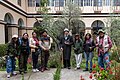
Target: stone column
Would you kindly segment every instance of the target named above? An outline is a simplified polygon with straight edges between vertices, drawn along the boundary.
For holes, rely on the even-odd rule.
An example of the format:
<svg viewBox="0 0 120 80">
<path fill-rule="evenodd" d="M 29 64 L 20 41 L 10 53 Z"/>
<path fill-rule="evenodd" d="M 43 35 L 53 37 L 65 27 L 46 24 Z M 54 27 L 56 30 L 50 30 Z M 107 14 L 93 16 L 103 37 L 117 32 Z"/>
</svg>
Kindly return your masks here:
<svg viewBox="0 0 120 80">
<path fill-rule="evenodd" d="M 0 36 L 1 40 L 0 38 L 0 44 L 5 44 L 5 22 L 1 21 L 0 21 Z"/>
</svg>

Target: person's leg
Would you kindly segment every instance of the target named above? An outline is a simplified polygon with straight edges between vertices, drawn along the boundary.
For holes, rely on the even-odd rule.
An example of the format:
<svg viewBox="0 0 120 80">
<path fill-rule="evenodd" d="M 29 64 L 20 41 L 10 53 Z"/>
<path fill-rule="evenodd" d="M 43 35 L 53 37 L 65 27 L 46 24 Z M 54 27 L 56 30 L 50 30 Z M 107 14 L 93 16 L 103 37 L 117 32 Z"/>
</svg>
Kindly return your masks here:
<svg viewBox="0 0 120 80">
<path fill-rule="evenodd" d="M 22 52 L 19 56 L 19 69 L 20 75 L 24 70 L 23 71 L 24 66 L 23 68 L 24 64 L 24 57 Z"/>
<path fill-rule="evenodd" d="M 66 59 L 63 59 L 64 68 L 68 67 L 67 66 L 66 63 Z"/>
<path fill-rule="evenodd" d="M 41 59 L 41 72 L 44 72 L 45 68 L 45 54 L 47 54 L 43 51 L 42 50 Z"/>
<path fill-rule="evenodd" d="M 12 59 L 12 75 L 16 75 L 18 73 L 14 72 L 15 70 L 16 61 L 15 57 L 12 57 L 11 61 Z"/>
<path fill-rule="evenodd" d="M 66 60 L 67 63 L 65 64 L 67 64 L 67 68 L 70 69 L 71 69 L 70 60 L 71 59 Z"/>
<path fill-rule="evenodd" d="M 33 64 L 33 69 L 37 68 L 35 66 L 36 59 L 35 61 L 35 52 L 32 52 L 32 56 Z"/>
<path fill-rule="evenodd" d="M 84 52 L 84 56 L 86 61 L 86 69 L 83 71 L 88 71 L 88 57 L 89 57 L 88 53 Z"/>
<path fill-rule="evenodd" d="M 78 56 L 79 55 L 75 54 L 76 64 L 76 69 L 78 66 Z"/>
<path fill-rule="evenodd" d="M 24 59 L 24 71 L 26 74 L 27 70 L 27 63 L 29 55 L 26 53 L 25 52 Z"/>
<path fill-rule="evenodd" d="M 89 55 L 90 67 L 91 70 L 92 68 L 92 63 L 93 53 L 91 52 L 90 51 Z"/>
<path fill-rule="evenodd" d="M 7 78 L 11 78 L 10 77 L 12 70 L 12 62 L 10 57 L 7 57 L 6 65 L 7 77 Z"/>
<path fill-rule="evenodd" d="M 82 60 L 82 54 L 81 52 L 78 56 L 78 67 L 80 67 Z"/>
<path fill-rule="evenodd" d="M 49 58 L 50 54 L 49 56 L 49 52 L 46 52 L 45 59 L 45 69 L 47 69 L 47 65 Z"/>
<path fill-rule="evenodd" d="M 93 53 L 91 52 L 90 51 L 89 55 L 90 67 L 90 74 L 92 71 L 92 63 Z"/>
<path fill-rule="evenodd" d="M 106 65 L 106 69 L 110 67 L 110 62 L 109 57 L 109 53 L 105 53 L 104 56 L 104 61 Z"/>
<path fill-rule="evenodd" d="M 103 57 L 103 55 L 101 53 L 98 57 L 98 63 L 99 67 L 104 68 Z"/>
</svg>

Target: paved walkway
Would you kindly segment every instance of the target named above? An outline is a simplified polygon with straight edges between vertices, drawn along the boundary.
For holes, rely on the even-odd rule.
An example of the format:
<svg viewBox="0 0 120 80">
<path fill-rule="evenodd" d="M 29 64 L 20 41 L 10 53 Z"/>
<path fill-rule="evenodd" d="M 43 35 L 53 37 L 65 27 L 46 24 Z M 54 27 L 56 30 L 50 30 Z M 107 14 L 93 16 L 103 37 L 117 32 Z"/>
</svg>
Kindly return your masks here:
<svg viewBox="0 0 120 80">
<path fill-rule="evenodd" d="M 90 80 L 89 77 L 90 73 L 89 75 L 89 72 L 83 72 L 82 70 L 78 70 L 70 69 L 71 70 L 66 69 L 62 69 L 61 72 L 61 80 L 80 80 L 80 76 L 82 75 L 83 76 L 85 80 Z M 53 80 L 53 74 L 55 73 L 56 69 L 50 69 L 50 71 L 46 71 L 43 73 L 39 72 L 35 73 L 29 73 L 25 74 L 24 80 L 28 80 L 29 76 L 30 75 L 31 75 L 29 80 Z M 4 71 L 0 71 L 0 80 L 22 80 L 22 76 L 19 74 L 16 76 L 14 76 L 9 79 L 6 78 L 6 72 Z"/>
</svg>

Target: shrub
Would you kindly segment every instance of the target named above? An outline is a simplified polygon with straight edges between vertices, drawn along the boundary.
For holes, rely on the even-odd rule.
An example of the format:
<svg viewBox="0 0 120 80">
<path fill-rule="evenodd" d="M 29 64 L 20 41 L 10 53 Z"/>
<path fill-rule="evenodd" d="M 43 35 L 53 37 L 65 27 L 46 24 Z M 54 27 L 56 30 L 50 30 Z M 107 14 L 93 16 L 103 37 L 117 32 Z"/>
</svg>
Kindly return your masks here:
<svg viewBox="0 0 120 80">
<path fill-rule="evenodd" d="M 7 44 L 0 44 L 0 57 L 4 56 L 6 52 L 7 46 Z"/>
</svg>

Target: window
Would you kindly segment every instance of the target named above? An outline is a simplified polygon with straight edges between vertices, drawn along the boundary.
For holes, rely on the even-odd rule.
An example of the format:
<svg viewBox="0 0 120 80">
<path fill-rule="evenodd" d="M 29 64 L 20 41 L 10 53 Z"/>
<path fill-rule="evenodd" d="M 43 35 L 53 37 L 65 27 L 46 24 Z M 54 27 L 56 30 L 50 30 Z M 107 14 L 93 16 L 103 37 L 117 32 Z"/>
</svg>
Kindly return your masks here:
<svg viewBox="0 0 120 80">
<path fill-rule="evenodd" d="M 110 0 L 105 0 L 105 4 L 106 6 L 110 6 Z"/>
<path fill-rule="evenodd" d="M 79 6 L 83 6 L 82 2 L 83 4 L 83 0 L 73 0 L 74 4 L 78 5 Z"/>
<path fill-rule="evenodd" d="M 62 6 L 60 7 L 64 6 L 64 0 L 52 0 L 52 6 L 56 6 L 57 7 Z"/>
<path fill-rule="evenodd" d="M 21 6 L 21 0 L 17 0 L 18 5 Z"/>
<path fill-rule="evenodd" d="M 40 5 L 40 0 L 28 0 L 28 6 L 31 7 L 36 7 L 34 6 L 39 7 Z"/>
<path fill-rule="evenodd" d="M 120 6 L 120 0 L 114 0 L 113 2 L 113 6 Z"/>
<path fill-rule="evenodd" d="M 94 6 L 102 6 L 102 0 L 94 0 Z"/>
</svg>

